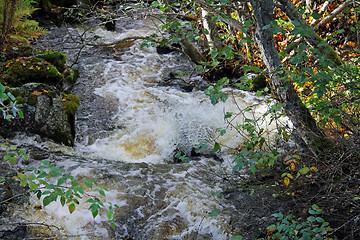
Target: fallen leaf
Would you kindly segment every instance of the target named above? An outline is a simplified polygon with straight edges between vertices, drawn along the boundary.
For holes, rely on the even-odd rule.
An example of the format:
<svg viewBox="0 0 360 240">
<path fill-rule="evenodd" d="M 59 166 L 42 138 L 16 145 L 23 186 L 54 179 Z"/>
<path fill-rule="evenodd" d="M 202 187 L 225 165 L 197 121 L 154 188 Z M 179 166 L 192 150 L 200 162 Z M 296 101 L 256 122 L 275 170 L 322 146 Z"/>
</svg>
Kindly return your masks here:
<svg viewBox="0 0 360 240">
<path fill-rule="evenodd" d="M 32 95 L 37 96 L 41 96 L 42 94 L 42 92 L 36 91 L 35 91 L 31 93 Z"/>
</svg>

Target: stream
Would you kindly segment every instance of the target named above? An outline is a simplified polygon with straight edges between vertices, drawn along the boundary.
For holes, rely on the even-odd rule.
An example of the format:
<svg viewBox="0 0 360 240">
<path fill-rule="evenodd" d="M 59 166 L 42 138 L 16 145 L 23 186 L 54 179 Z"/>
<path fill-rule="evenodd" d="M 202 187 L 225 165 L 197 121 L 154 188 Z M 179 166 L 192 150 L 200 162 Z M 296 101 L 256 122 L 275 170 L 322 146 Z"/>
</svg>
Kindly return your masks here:
<svg viewBox="0 0 360 240">
<path fill-rule="evenodd" d="M 250 118 L 258 117 L 267 110 L 267 106 L 251 93 L 235 90 L 225 89 L 229 94 L 229 99 L 214 106 L 202 91 L 185 92 L 175 87 L 163 86 L 159 84 L 173 72 L 179 71 L 193 71 L 191 63 L 181 53 L 158 54 L 155 48 L 141 48 L 139 40 L 124 44 L 120 44 L 110 47 L 84 47 L 75 66 L 80 70 L 80 76 L 71 92 L 82 100 L 76 115 L 76 132 L 75 147 L 71 148 L 48 141 L 44 142 L 37 137 L 19 136 L 13 140 L 19 144 L 26 144 L 30 149 L 30 158 L 35 158 L 35 152 L 40 152 L 38 159 L 48 159 L 54 164 L 65 169 L 78 180 L 94 179 L 101 185 L 107 186 L 109 190 L 101 200 L 117 204 L 120 208 L 115 210 L 116 220 L 114 229 L 108 224 L 104 211 L 100 211 L 100 215 L 93 219 L 85 198 L 72 214 L 57 201 L 42 209 L 40 201 L 32 196 L 30 205 L 14 209 L 14 213 L 31 222 L 39 222 L 58 227 L 33 226 L 30 230 L 34 235 L 40 232 L 59 239 L 227 239 L 241 233 L 249 239 L 254 239 L 253 233 L 257 230 L 257 223 L 266 222 L 273 212 L 277 212 L 280 205 L 270 196 L 261 196 L 237 189 L 236 194 L 232 191 L 225 193 L 224 189 L 230 188 L 229 181 L 236 183 L 248 176 L 240 174 L 232 174 L 232 150 L 242 146 L 242 137 L 233 129 L 229 128 L 223 116 L 227 112 L 236 112 L 252 105 L 253 111 L 243 113 Z M 110 42 L 134 36 L 145 36 L 157 31 L 150 18 L 118 21 L 114 32 L 107 31 L 100 27 L 88 32 L 87 36 L 95 43 Z M 68 56 L 68 65 L 77 58 L 77 50 L 81 43 L 77 36 L 83 32 L 82 28 L 67 27 L 58 28 L 53 27 L 48 35 L 39 40 L 39 46 L 62 51 Z M 210 146 L 203 155 L 194 157 L 189 163 L 174 163 L 174 155 L 178 147 L 185 153 L 190 154 L 199 144 L 206 142 Z M 221 152 L 215 155 L 210 153 L 215 139 L 222 145 Z M 181 77 L 186 80 L 201 80 L 200 76 L 188 74 Z M 274 137 L 274 125 L 267 128 L 269 140 Z M 227 129 L 227 134 L 220 136 L 216 128 Z M 240 115 L 233 122 L 241 123 L 245 117 Z M 213 211 L 219 212 L 218 216 L 210 216 Z M 40 161 L 32 160 L 31 164 L 37 165 Z M 223 197 L 216 196 L 223 191 Z M 267 119 L 262 124 L 267 125 Z"/>
</svg>

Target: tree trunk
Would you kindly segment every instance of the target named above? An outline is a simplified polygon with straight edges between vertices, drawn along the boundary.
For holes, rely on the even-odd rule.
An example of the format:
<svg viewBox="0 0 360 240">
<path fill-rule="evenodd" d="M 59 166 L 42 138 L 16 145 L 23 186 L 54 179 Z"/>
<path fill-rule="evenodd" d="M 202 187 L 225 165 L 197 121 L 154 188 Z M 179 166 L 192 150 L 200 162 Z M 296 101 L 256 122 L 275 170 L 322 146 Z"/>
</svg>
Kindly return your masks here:
<svg viewBox="0 0 360 240">
<path fill-rule="evenodd" d="M 269 25 L 274 20 L 273 11 L 273 4 L 272 0 L 250 0 L 253 9 L 253 13 L 256 21 L 256 26 L 255 39 L 259 47 L 263 57 L 264 62 L 270 75 L 270 84 L 275 95 L 280 103 L 286 103 L 284 110 L 296 129 L 297 129 L 302 139 L 312 152 L 316 155 L 322 152 L 325 148 L 329 146 L 329 142 L 326 138 L 324 133 L 318 128 L 315 121 L 308 110 L 302 102 L 293 87 L 292 83 L 287 79 L 285 74 L 281 72 L 282 68 L 281 61 L 277 51 L 272 33 L 270 29 L 264 27 Z"/>
<path fill-rule="evenodd" d="M 189 39 L 184 36 L 184 33 L 180 32 L 173 31 L 172 33 L 173 33 L 182 39 L 179 43 L 181 45 L 181 49 L 184 54 L 194 63 L 197 65 L 202 65 L 202 62 L 205 62 L 205 59 L 200 52 Z M 172 0 L 163 0 L 159 2 L 161 2 L 170 7 L 164 12 L 172 12 L 171 7 Z M 166 21 L 168 22 L 172 22 L 181 21 L 174 16 L 169 17 Z"/>
</svg>

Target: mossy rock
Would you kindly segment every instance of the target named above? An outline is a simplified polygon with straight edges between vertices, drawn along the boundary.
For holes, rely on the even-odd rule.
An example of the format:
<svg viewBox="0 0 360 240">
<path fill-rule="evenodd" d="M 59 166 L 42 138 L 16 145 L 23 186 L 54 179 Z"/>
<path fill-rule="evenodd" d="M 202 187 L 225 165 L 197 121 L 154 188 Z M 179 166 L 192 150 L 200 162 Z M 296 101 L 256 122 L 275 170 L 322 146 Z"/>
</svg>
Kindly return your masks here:
<svg viewBox="0 0 360 240">
<path fill-rule="evenodd" d="M 28 46 L 23 46 L 21 47 L 10 47 L 4 50 L 2 50 L 2 54 L 4 57 L 5 58 L 1 60 L 7 61 L 15 58 L 24 57 L 28 57 L 33 55 L 33 53 L 34 49 Z"/>
<path fill-rule="evenodd" d="M 24 58 L 19 58 L 7 61 L 5 64 L 3 75 L 4 79 L 5 80 L 1 81 L 7 85 L 14 86 L 20 86 L 26 83 L 34 82 L 41 83 L 46 83 L 46 84 L 62 88 L 63 84 L 63 75 L 59 72 L 57 68 L 48 62 L 42 59 L 33 57 L 26 57 Z"/>
<path fill-rule="evenodd" d="M 47 51 L 42 53 L 41 52 L 35 56 L 39 58 L 40 58 L 50 63 L 55 66 L 58 70 L 59 72 L 63 73 L 65 69 L 65 67 L 67 56 L 60 52 L 48 51 Z"/>
<path fill-rule="evenodd" d="M 79 70 L 77 69 L 73 69 L 67 68 L 66 70 L 65 68 L 64 75 L 65 80 L 64 78 L 64 80 L 68 81 L 70 83 L 74 84 L 79 77 Z"/>
<path fill-rule="evenodd" d="M 80 103 L 80 99 L 76 96 L 72 94 L 68 94 L 62 93 L 62 100 L 64 104 L 66 114 L 71 115 L 69 116 L 74 116 L 77 110 Z"/>
<path fill-rule="evenodd" d="M 24 118 L 22 119 L 16 118 L 11 121 L 7 121 L 4 119 L 0 119 L 0 135 L 4 137 L 13 137 L 18 133 L 37 134 L 43 137 L 49 138 L 59 143 L 62 143 L 69 146 L 72 146 L 74 142 L 74 117 L 67 114 L 62 96 L 56 87 L 41 83 L 27 83 L 15 90 L 21 93 L 15 99 L 23 102 L 17 106 L 24 112 Z M 71 105 L 73 111 L 75 111 L 76 105 Z M 68 98 L 73 99 L 77 100 L 76 98 L 69 96 Z"/>
</svg>

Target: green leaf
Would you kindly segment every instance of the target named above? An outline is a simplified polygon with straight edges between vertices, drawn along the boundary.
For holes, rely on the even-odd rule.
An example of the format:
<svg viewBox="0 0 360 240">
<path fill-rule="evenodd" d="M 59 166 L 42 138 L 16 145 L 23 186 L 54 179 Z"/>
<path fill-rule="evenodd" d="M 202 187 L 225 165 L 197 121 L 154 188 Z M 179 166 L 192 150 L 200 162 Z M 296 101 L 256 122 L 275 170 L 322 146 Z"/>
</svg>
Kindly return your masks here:
<svg viewBox="0 0 360 240">
<path fill-rule="evenodd" d="M 284 216 L 282 213 L 276 213 L 271 215 L 278 219 L 278 221 L 282 220 Z"/>
<path fill-rule="evenodd" d="M 233 113 L 231 112 L 227 112 L 224 117 L 224 119 L 226 119 L 231 118 Z"/>
<path fill-rule="evenodd" d="M 263 93 L 264 92 L 259 90 L 254 94 L 258 97 L 260 97 Z"/>
<path fill-rule="evenodd" d="M 254 164 L 251 164 L 249 168 L 249 169 L 252 173 L 254 176 L 256 172 L 256 168 Z"/>
<path fill-rule="evenodd" d="M 64 182 L 65 184 L 66 179 L 63 177 L 59 179 L 57 183 L 57 186 L 59 186 L 63 184 Z"/>
<path fill-rule="evenodd" d="M 34 174 L 30 174 L 30 176 L 29 174 L 27 178 L 32 181 L 33 181 L 37 178 L 36 177 Z"/>
<path fill-rule="evenodd" d="M 226 130 L 224 129 L 220 131 L 220 135 L 223 136 L 226 134 Z"/>
<path fill-rule="evenodd" d="M 33 183 L 35 182 L 30 182 L 29 186 L 32 191 L 36 190 L 38 188 L 37 184 Z"/>
<path fill-rule="evenodd" d="M 55 188 L 54 191 L 55 194 L 60 196 L 65 194 L 64 193 L 62 190 L 63 189 L 57 188 Z"/>
<path fill-rule="evenodd" d="M 43 199 L 43 203 L 44 207 L 50 204 L 53 200 L 51 196 L 47 196 Z"/>
<path fill-rule="evenodd" d="M 75 210 L 75 204 L 73 203 L 71 203 L 68 208 L 71 215 Z"/>
<path fill-rule="evenodd" d="M 62 206 L 64 206 L 66 202 L 66 198 L 63 196 L 60 197 L 60 202 Z"/>
<path fill-rule="evenodd" d="M 153 1 L 151 4 L 151 6 L 156 7 L 157 7 L 161 4 L 157 1 Z"/>
<path fill-rule="evenodd" d="M 106 195 L 104 191 L 103 190 L 99 190 L 99 194 L 105 197 Z"/>
<path fill-rule="evenodd" d="M 47 185 L 48 183 L 46 181 L 39 179 L 38 178 L 39 183 L 43 185 Z"/>
<path fill-rule="evenodd" d="M 20 182 L 20 186 L 25 187 L 27 184 L 27 179 L 22 179 Z"/>
<path fill-rule="evenodd" d="M 78 186 L 78 182 L 73 180 L 72 182 L 71 180 L 71 184 L 73 188 L 74 187 Z"/>
<path fill-rule="evenodd" d="M 74 180 L 74 177 L 68 174 L 67 174 L 63 177 L 66 179 Z"/>
<path fill-rule="evenodd" d="M 77 191 L 80 192 L 83 196 L 84 194 L 84 189 L 81 187 L 77 187 Z"/>
<path fill-rule="evenodd" d="M 57 177 L 61 175 L 61 173 L 59 172 L 54 172 L 52 171 L 49 173 L 51 177 Z"/>
<path fill-rule="evenodd" d="M 210 56 L 212 58 L 216 58 L 219 53 L 217 51 L 213 51 Z"/>
<path fill-rule="evenodd" d="M 43 165 L 48 166 L 50 163 L 50 161 L 48 160 L 43 160 L 42 163 Z"/>
<path fill-rule="evenodd" d="M 66 192 L 65 194 L 66 198 L 72 197 L 71 196 L 73 195 L 73 191 L 71 189 L 67 191 Z"/>
<path fill-rule="evenodd" d="M 17 159 L 14 157 L 10 157 L 8 160 L 8 161 L 13 167 L 16 163 Z"/>
<path fill-rule="evenodd" d="M 306 219 L 310 222 L 316 221 L 315 220 L 317 219 L 313 216 L 311 216 Z"/>
<path fill-rule="evenodd" d="M 244 238 L 242 236 L 238 235 L 236 236 L 234 236 L 230 239 L 233 240 L 241 240 Z"/>
<path fill-rule="evenodd" d="M 217 142 L 215 142 L 214 147 L 212 150 L 213 153 L 215 153 L 219 151 L 220 149 L 220 144 Z"/>
<path fill-rule="evenodd" d="M 212 217 L 217 217 L 219 214 L 219 212 L 217 211 L 213 211 L 208 214 Z"/>
<path fill-rule="evenodd" d="M 39 190 L 37 190 L 36 195 L 38 199 L 40 199 L 42 195 L 42 192 Z"/>
<path fill-rule="evenodd" d="M 304 175 L 308 173 L 310 170 L 308 167 L 304 167 L 306 168 L 303 168 L 299 170 L 300 174 Z"/>
<path fill-rule="evenodd" d="M 86 181 L 85 184 L 88 188 L 92 189 L 92 185 L 90 181 Z"/>
<path fill-rule="evenodd" d="M 92 215 L 94 219 L 98 214 L 98 210 L 97 209 L 93 211 L 92 210 Z"/>
</svg>

